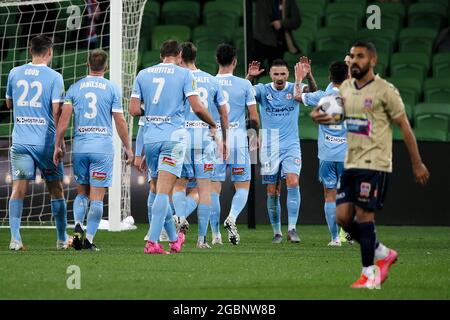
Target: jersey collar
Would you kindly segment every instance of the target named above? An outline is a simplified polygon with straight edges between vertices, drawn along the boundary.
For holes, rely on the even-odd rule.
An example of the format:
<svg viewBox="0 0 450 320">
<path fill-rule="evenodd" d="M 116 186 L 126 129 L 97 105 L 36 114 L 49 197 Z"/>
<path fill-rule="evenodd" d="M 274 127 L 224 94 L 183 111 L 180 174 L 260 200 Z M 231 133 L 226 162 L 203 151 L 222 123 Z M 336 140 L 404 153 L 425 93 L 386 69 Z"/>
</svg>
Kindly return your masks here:
<svg viewBox="0 0 450 320">
<path fill-rule="evenodd" d="M 34 64 L 31 62 L 30 61 L 29 65 L 36 66 L 48 66 L 45 64 Z"/>
<path fill-rule="evenodd" d="M 217 74 L 216 77 L 226 77 L 233 76 L 233 74 L 232 73 L 228 73 L 226 74 Z"/>
<path fill-rule="evenodd" d="M 273 82 L 270 83 L 270 84 L 273 90 L 279 91 L 283 91 L 287 89 L 288 87 L 288 82 L 285 83 L 285 87 L 281 90 L 276 89 Z"/>
</svg>

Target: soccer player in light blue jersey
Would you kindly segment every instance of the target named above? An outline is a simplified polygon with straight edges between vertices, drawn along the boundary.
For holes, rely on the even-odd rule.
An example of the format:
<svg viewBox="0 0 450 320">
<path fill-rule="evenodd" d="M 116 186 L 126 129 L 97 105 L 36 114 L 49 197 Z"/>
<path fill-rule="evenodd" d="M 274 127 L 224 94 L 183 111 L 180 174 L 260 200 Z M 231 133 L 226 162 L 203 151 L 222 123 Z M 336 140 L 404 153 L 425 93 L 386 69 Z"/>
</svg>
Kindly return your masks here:
<svg viewBox="0 0 450 320">
<path fill-rule="evenodd" d="M 318 148 L 319 168 L 319 181 L 323 184 L 325 201 L 324 208 L 326 219 L 331 236 L 331 241 L 327 246 L 341 246 L 341 242 L 339 236 L 339 229 L 336 220 L 336 196 L 340 178 L 344 170 L 344 162 L 347 149 L 346 137 L 347 131 L 344 123 L 331 125 L 319 124 Z M 348 65 L 343 61 L 336 61 L 330 64 L 329 71 L 329 77 L 332 82 L 328 86 L 324 91 L 320 90 L 312 93 L 298 93 L 301 100 L 305 106 L 316 107 L 322 97 L 330 95 L 338 95 L 340 86 L 348 77 Z"/>
<path fill-rule="evenodd" d="M 301 199 L 299 184 L 299 177 L 301 169 L 301 153 L 298 129 L 298 122 L 300 107 L 298 102 L 295 98 L 295 85 L 287 81 L 289 76 L 288 66 L 285 61 L 278 59 L 273 61 L 270 70 L 270 75 L 273 82 L 268 84 L 258 84 L 254 87 L 261 117 L 262 133 L 260 157 L 261 161 L 261 172 L 263 183 L 267 185 L 267 208 L 274 235 L 272 243 L 281 243 L 282 239 L 281 224 L 281 210 L 280 203 L 281 186 L 280 179 L 285 179 L 287 188 L 288 233 L 287 238 L 288 242 L 297 243 L 301 241 L 296 230 Z M 251 80 L 265 70 L 259 70 L 259 62 L 253 62 L 249 67 L 247 78 Z"/>
<path fill-rule="evenodd" d="M 230 211 L 228 216 L 223 223 L 228 232 L 228 238 L 231 243 L 235 245 L 239 244 L 240 239 L 236 224 L 236 220 L 246 204 L 249 191 L 251 176 L 251 167 L 248 143 L 247 139 L 246 116 L 246 112 L 248 111 L 250 122 L 250 126 L 258 132 L 259 126 L 259 118 L 256 107 L 256 103 L 252 86 L 248 80 L 237 77 L 233 75 L 234 70 L 237 64 L 236 51 L 231 45 L 225 44 L 221 44 L 217 47 L 216 54 L 216 59 L 219 65 L 219 70 L 216 76 L 222 88 L 228 113 L 229 127 L 227 138 L 229 154 L 226 163 L 220 162 L 221 160 L 217 159 L 214 169 L 214 175 L 212 179 L 212 204 L 211 225 L 213 234 L 213 238 L 220 235 L 219 231 L 220 211 L 220 201 L 221 183 L 225 181 L 227 168 L 230 167 L 231 180 L 234 184 L 236 191 L 233 197 Z M 251 147 L 256 149 L 256 146 L 252 142 Z"/>
<path fill-rule="evenodd" d="M 140 71 L 135 81 L 130 106 L 130 113 L 134 116 L 145 116 L 144 135 L 145 155 L 147 166 L 153 179 L 157 179 L 156 186 L 156 194 L 151 211 L 152 215 L 150 229 L 150 235 L 144 249 L 144 253 L 153 254 L 163 254 L 167 253 L 158 241 L 164 222 L 167 221 L 170 251 L 174 253 L 180 252 L 185 239 L 184 233 L 177 234 L 169 207 L 169 198 L 176 181 L 180 177 L 186 149 L 185 110 L 185 100 L 187 99 L 196 115 L 210 126 L 213 135 L 216 125 L 212 117 L 204 107 L 198 95 L 196 81 L 191 71 L 179 66 L 181 58 L 181 48 L 177 41 L 169 40 L 162 43 L 160 55 L 163 62 Z"/>
<path fill-rule="evenodd" d="M 83 249 L 95 251 L 99 250 L 93 241 L 103 215 L 103 201 L 106 188 L 111 187 L 112 179 L 114 152 L 121 152 L 113 149 L 113 139 L 112 118 L 115 123 L 117 132 L 125 148 L 128 164 L 132 162 L 134 157 L 128 135 L 128 128 L 123 115 L 120 90 L 115 84 L 103 77 L 107 69 L 107 53 L 99 48 L 90 52 L 88 60 L 89 75 L 72 85 L 66 95 L 61 117 L 57 127 L 56 142 L 59 146 L 63 141 L 65 133 L 69 125 L 72 112 L 74 116 L 73 167 L 75 180 L 78 184 L 76 197 L 73 206 L 75 225 L 73 244 L 74 249 L 79 250 Z M 54 157 L 55 164 L 62 160 L 63 154 L 61 148 L 55 148 Z M 90 201 L 87 223 L 86 232 L 82 229 L 88 205 Z"/>
<path fill-rule="evenodd" d="M 172 197 L 176 213 L 180 220 L 180 230 L 185 233 L 188 228 L 188 223 L 186 219 L 187 202 L 186 191 L 186 187 L 189 179 L 195 178 L 198 186 L 199 194 L 199 204 L 197 209 L 198 221 L 198 233 L 197 248 L 204 249 L 211 248 L 206 241 L 206 235 L 211 213 L 211 178 L 213 174 L 214 165 L 216 157 L 216 144 L 214 140 L 221 139 L 220 146 L 226 145 L 226 133 L 228 129 L 228 116 L 226 106 L 221 87 L 216 78 L 209 74 L 198 69 L 195 64 L 196 59 L 197 49 L 191 42 L 181 43 L 182 52 L 181 56 L 182 60 L 180 65 L 192 71 L 197 84 L 197 89 L 201 101 L 205 108 L 207 108 L 216 122 L 217 126 L 221 128 L 215 137 L 211 137 L 208 128 L 210 127 L 196 115 L 187 101 L 185 107 L 185 127 L 188 133 L 186 157 L 183 166 L 181 177 L 175 185 Z M 217 231 L 213 236 L 213 242 L 221 243 L 220 235 Z M 223 160 L 223 153 L 219 156 Z"/>
<path fill-rule="evenodd" d="M 12 69 L 8 77 L 6 97 L 6 104 L 9 109 L 13 108 L 14 126 L 12 137 L 12 145 L 10 149 L 11 168 L 13 184 L 8 209 L 11 235 L 10 250 L 20 250 L 24 248 L 20 232 L 20 226 L 24 200 L 29 180 L 34 180 L 38 167 L 46 182 L 51 198 L 51 211 L 56 223 L 57 239 L 56 249 L 67 249 L 69 245 L 66 232 L 67 218 L 66 202 L 64 198 L 62 181 L 63 175 L 63 164 L 55 165 L 52 160 L 55 143 L 56 126 L 59 118 L 64 97 L 64 85 L 62 76 L 47 66 L 53 57 L 53 41 L 45 35 L 40 35 L 33 38 L 30 43 L 30 50 L 32 57 L 32 62 Z"/>
</svg>

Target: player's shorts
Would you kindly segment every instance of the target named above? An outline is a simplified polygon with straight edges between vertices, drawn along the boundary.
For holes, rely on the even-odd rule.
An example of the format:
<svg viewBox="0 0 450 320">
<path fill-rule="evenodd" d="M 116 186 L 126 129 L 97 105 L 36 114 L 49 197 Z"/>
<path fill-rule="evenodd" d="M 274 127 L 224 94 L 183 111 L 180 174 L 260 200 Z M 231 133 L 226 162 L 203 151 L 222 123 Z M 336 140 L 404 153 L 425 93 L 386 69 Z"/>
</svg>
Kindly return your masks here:
<svg viewBox="0 0 450 320">
<path fill-rule="evenodd" d="M 290 173 L 300 175 L 301 167 L 302 164 L 301 159 L 301 151 L 299 145 L 297 149 L 296 147 L 290 149 L 280 150 L 277 152 L 267 152 L 263 148 L 260 153 L 262 184 L 276 184 L 280 178 L 285 178 L 286 174 Z"/>
<path fill-rule="evenodd" d="M 63 176 L 63 165 L 61 161 L 57 167 L 53 162 L 54 146 L 35 145 L 13 144 L 10 149 L 12 180 L 35 180 L 36 174 L 36 168 L 40 169 L 42 178 L 48 181 L 53 181 L 62 180 Z"/>
<path fill-rule="evenodd" d="M 179 178 L 181 175 L 183 164 L 183 160 L 185 156 L 186 146 L 184 142 L 172 141 L 164 141 L 155 143 L 145 144 L 145 150 L 147 166 L 151 177 L 157 177 L 158 171 L 165 171 L 171 173 L 175 175 Z"/>
<path fill-rule="evenodd" d="M 353 203 L 364 210 L 373 212 L 377 210 L 381 210 L 383 208 L 389 176 L 390 174 L 386 172 L 363 169 L 349 169 L 344 171 L 343 175 L 341 176 L 340 187 L 338 191 L 336 203 L 337 205 L 349 202 Z"/>
<path fill-rule="evenodd" d="M 201 179 L 211 179 L 214 172 L 215 154 L 215 146 L 212 142 L 204 149 L 191 149 L 186 151 L 181 177 L 190 179 L 194 178 Z"/>
<path fill-rule="evenodd" d="M 339 187 L 340 178 L 344 171 L 344 162 L 319 160 L 319 181 L 323 184 L 325 188 L 330 189 L 338 189 Z"/>
<path fill-rule="evenodd" d="M 75 181 L 81 185 L 89 185 L 95 187 L 110 187 L 112 183 L 113 161 L 114 154 L 86 153 L 73 153 L 73 168 Z"/>
<path fill-rule="evenodd" d="M 187 184 L 187 189 L 193 189 L 198 187 L 198 183 L 197 183 L 196 179 L 189 179 L 188 183 Z"/>
<path fill-rule="evenodd" d="M 230 168 L 231 182 L 245 182 L 251 180 L 251 168 L 250 157 L 249 153 L 248 148 L 238 148 L 236 149 L 230 149 L 228 158 L 227 163 L 224 163 L 223 160 L 216 159 L 216 162 L 214 166 L 214 173 L 211 181 L 221 182 L 225 181 L 226 177 L 227 168 Z"/>
</svg>

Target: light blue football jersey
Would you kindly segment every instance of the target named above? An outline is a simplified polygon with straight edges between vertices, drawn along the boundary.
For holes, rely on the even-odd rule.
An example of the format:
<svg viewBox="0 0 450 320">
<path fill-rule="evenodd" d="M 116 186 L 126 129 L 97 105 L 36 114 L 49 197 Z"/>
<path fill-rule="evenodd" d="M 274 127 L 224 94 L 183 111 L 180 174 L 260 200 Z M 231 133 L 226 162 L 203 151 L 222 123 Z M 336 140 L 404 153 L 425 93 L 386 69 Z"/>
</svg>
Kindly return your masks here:
<svg viewBox="0 0 450 320">
<path fill-rule="evenodd" d="M 141 100 L 144 104 L 144 115 L 146 120 L 144 128 L 144 144 L 168 141 L 185 141 L 186 132 L 184 128 L 185 122 L 185 100 L 192 95 L 198 95 L 196 82 L 191 71 L 171 63 L 161 63 L 140 71 L 135 81 L 132 96 Z"/>
<path fill-rule="evenodd" d="M 342 162 L 344 161 L 347 148 L 346 135 L 347 131 L 344 121 L 340 124 L 330 125 L 319 125 L 318 148 L 318 159 L 325 161 L 335 161 Z M 311 106 L 316 107 L 322 97 L 332 95 L 339 95 L 339 89 L 335 87 L 330 83 L 327 87 L 325 91 L 318 91 L 311 93 L 302 93 L 302 100 L 305 106 Z"/>
<path fill-rule="evenodd" d="M 220 116 L 219 112 L 220 106 L 225 104 L 226 102 L 223 96 L 222 90 L 217 79 L 208 73 L 200 70 L 196 70 L 192 72 L 197 83 L 197 90 L 200 98 L 204 106 L 208 109 L 219 128 L 220 128 Z M 212 137 L 209 136 L 209 125 L 201 120 L 193 111 L 188 100 L 186 100 L 185 111 L 185 126 L 188 131 L 191 148 L 203 148 L 212 141 Z"/>
<path fill-rule="evenodd" d="M 283 90 L 277 90 L 272 83 L 266 84 L 259 84 L 254 87 L 256 95 L 256 99 L 259 104 L 259 108 L 261 120 L 263 147 L 270 145 L 278 144 L 279 149 L 285 150 L 299 145 L 298 118 L 299 120 L 300 105 L 294 98 L 294 84 L 287 82 Z"/>
<path fill-rule="evenodd" d="M 225 99 L 228 113 L 229 127 L 228 140 L 231 148 L 248 147 L 246 127 L 246 110 L 248 106 L 256 104 L 256 102 L 253 88 L 251 84 L 248 80 L 234 76 L 231 74 L 218 74 L 216 77 L 222 88 L 224 99 Z"/>
<path fill-rule="evenodd" d="M 105 78 L 96 76 L 88 76 L 74 83 L 69 89 L 66 95 L 65 104 L 72 104 L 74 116 L 74 136 L 73 153 L 91 153 L 114 154 L 113 142 L 112 113 L 117 112 L 122 113 L 121 96 L 120 91 L 117 85 Z"/>
<path fill-rule="evenodd" d="M 12 69 L 8 77 L 6 99 L 13 99 L 13 105 L 14 127 L 12 135 L 12 143 L 31 145 L 54 145 L 56 134 L 55 122 L 53 116 L 53 110 L 52 103 L 62 103 L 64 100 L 64 84 L 62 75 L 45 65 L 35 65 L 30 63 Z"/>
</svg>

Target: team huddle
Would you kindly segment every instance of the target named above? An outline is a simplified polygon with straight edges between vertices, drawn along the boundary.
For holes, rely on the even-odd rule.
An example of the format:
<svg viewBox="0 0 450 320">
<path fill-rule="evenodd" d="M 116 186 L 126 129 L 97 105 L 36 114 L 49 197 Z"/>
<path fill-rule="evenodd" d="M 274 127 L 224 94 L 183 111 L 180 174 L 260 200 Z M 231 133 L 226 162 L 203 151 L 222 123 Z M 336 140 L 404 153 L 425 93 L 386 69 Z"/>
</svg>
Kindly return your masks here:
<svg viewBox="0 0 450 320">
<path fill-rule="evenodd" d="M 33 59 L 31 63 L 11 69 L 8 79 L 6 98 L 8 108 L 13 108 L 15 122 L 10 152 L 13 187 L 9 203 L 9 216 L 11 235 L 10 250 L 24 249 L 20 233 L 20 224 L 24 198 L 29 180 L 34 180 L 36 167 L 40 169 L 51 196 L 51 207 L 57 230 L 57 249 L 98 250 L 94 238 L 103 215 L 103 200 L 106 188 L 111 186 L 114 149 L 112 119 L 125 150 L 128 164 L 134 163 L 139 170 L 147 173 L 150 187 L 147 203 L 149 226 L 144 249 L 145 254 L 167 254 L 181 252 L 189 229 L 188 217 L 196 208 L 198 219 L 197 249 L 208 249 L 207 232 L 210 224 L 212 233 L 212 245 L 223 244 L 220 229 L 221 206 L 220 193 L 228 171 L 235 188 L 230 210 L 224 221 L 230 243 L 237 246 L 241 241 L 236 222 L 247 202 L 251 177 L 251 152 L 259 149 L 262 179 L 267 189 L 267 209 L 273 232 L 273 243 L 282 243 L 280 194 L 282 180 L 286 182 L 288 222 L 287 240 L 295 244 L 301 241 L 296 229 L 301 199 L 299 181 L 302 162 L 298 124 L 300 103 L 311 108 L 311 118 L 319 124 L 319 180 L 324 186 L 324 211 L 331 237 L 330 246 L 341 246 L 342 241 L 360 243 L 363 268 L 361 276 L 351 287 L 358 288 L 375 288 L 386 280 L 389 268 L 397 259 L 397 253 L 377 240 L 375 233 L 374 212 L 382 208 L 389 174 L 392 170 L 392 121 L 400 126 L 412 161 L 414 174 L 419 183 L 426 184 L 429 174 L 422 161 L 398 91 L 390 84 L 372 72 L 376 62 L 376 50 L 371 43 L 356 42 L 344 60 L 330 63 L 330 83 L 325 90 L 318 90 L 312 74 L 311 61 L 303 56 L 294 67 L 295 83 L 288 82 L 289 68 L 284 60 L 275 60 L 270 67 L 271 83 L 252 85 L 251 81 L 262 73 L 259 62 L 249 64 L 247 80 L 232 75 L 237 63 L 235 48 L 227 44 L 220 44 L 215 52 L 219 72 L 215 77 L 196 68 L 197 49 L 192 43 L 164 42 L 160 51 L 161 63 L 141 70 L 135 79 L 129 110 L 131 115 L 139 118 L 139 129 L 133 153 L 123 112 L 119 87 L 103 77 L 107 69 L 107 54 L 101 49 L 91 50 L 88 60 L 89 75 L 72 85 L 65 94 L 62 76 L 47 66 L 53 55 L 52 40 L 42 35 L 32 38 L 30 48 Z M 64 137 L 72 116 L 74 121 L 73 154 L 73 174 L 78 187 L 73 206 L 75 225 L 73 237 L 66 235 L 67 211 L 62 189 L 63 168 L 61 163 L 65 153 Z M 342 99 L 345 106 L 345 121 L 336 121 L 323 106 L 326 97 Z M 165 237 L 170 244 L 167 252 L 161 243 Z"/>
</svg>

